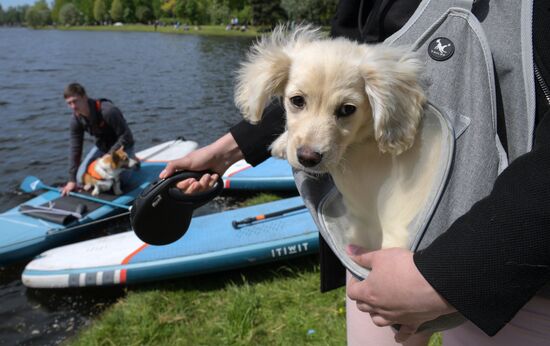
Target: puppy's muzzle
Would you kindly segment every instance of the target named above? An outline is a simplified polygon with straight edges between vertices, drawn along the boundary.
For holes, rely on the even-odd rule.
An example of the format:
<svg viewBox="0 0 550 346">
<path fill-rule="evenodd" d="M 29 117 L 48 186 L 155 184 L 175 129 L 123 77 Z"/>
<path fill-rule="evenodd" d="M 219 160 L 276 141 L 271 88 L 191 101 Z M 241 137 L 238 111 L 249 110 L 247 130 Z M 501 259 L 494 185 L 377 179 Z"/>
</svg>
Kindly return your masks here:
<svg viewBox="0 0 550 346">
<path fill-rule="evenodd" d="M 318 152 L 315 151 L 309 147 L 305 146 L 307 147 L 301 147 L 297 149 L 297 156 L 299 163 L 303 165 L 305 167 L 313 167 L 317 165 L 321 162 L 322 158 L 322 154 Z"/>
</svg>

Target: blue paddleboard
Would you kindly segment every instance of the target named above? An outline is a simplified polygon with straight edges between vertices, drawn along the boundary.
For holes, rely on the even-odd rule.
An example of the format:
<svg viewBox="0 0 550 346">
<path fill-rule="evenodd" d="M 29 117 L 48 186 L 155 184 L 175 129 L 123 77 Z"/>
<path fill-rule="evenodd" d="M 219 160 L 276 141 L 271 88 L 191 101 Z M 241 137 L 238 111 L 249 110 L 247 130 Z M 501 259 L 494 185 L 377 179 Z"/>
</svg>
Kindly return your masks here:
<svg viewBox="0 0 550 346">
<path fill-rule="evenodd" d="M 307 209 L 302 209 L 276 217 L 258 221 L 235 229 L 232 225 L 232 221 L 274 212 L 298 206 L 304 203 L 299 196 L 278 201 L 193 218 L 187 233 L 177 242 L 164 246 L 156 246 L 145 244 L 138 239 L 132 231 L 90 240 L 53 249 L 41 254 L 27 265 L 22 275 L 22 281 L 27 287 L 44 288 L 56 288 L 131 284 L 226 270 L 316 253 L 318 249 L 318 231 Z M 159 232 L 162 232 L 162 222 L 159 222 Z"/>
</svg>

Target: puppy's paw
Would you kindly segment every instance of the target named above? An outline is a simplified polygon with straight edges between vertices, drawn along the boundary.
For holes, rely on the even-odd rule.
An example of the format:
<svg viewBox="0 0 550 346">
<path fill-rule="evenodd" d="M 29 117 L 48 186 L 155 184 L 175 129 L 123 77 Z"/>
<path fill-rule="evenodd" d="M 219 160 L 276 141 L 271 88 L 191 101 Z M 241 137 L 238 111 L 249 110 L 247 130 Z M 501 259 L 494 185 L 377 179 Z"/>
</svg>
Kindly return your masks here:
<svg viewBox="0 0 550 346">
<path fill-rule="evenodd" d="M 90 184 L 85 184 L 83 187 L 83 188 L 85 191 L 89 191 L 92 187 L 92 185 Z"/>
<path fill-rule="evenodd" d="M 96 186 L 91 193 L 92 196 L 98 196 L 100 192 L 99 188 Z"/>
<path fill-rule="evenodd" d="M 286 153 L 287 151 L 288 136 L 288 132 L 286 131 L 278 137 L 271 145 L 270 147 L 271 151 L 271 155 L 282 159 L 286 159 L 287 157 Z"/>
</svg>

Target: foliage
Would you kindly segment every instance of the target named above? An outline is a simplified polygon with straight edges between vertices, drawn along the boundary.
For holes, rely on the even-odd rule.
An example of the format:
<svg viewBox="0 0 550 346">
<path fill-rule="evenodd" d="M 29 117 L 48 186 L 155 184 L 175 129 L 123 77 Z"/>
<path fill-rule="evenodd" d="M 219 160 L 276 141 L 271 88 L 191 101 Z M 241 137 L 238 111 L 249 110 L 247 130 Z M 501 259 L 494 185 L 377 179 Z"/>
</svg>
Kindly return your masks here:
<svg viewBox="0 0 550 346">
<path fill-rule="evenodd" d="M 231 12 L 229 7 L 226 1 L 220 0 L 211 0 L 211 4 L 208 9 L 208 14 L 210 18 L 210 22 L 215 25 L 220 24 L 226 24 L 230 22 Z"/>
<path fill-rule="evenodd" d="M 251 6 L 252 12 L 252 25 L 266 25 L 273 26 L 278 23 L 286 21 L 287 14 L 286 14 L 281 6 L 281 0 L 249 0 Z"/>
<path fill-rule="evenodd" d="M 51 12 L 45 0 L 37 0 L 33 6 L 27 8 L 25 15 L 25 20 L 28 25 L 34 28 L 41 27 L 48 25 L 51 21 Z"/>
<path fill-rule="evenodd" d="M 73 26 L 81 23 L 81 17 L 80 13 L 74 4 L 70 3 L 66 3 L 66 4 L 62 6 L 59 12 L 59 21 L 61 24 L 66 25 Z"/>
<path fill-rule="evenodd" d="M 153 13 L 152 12 L 148 7 L 140 5 L 136 9 L 136 16 L 137 20 L 141 23 L 147 23 L 153 17 Z"/>
<path fill-rule="evenodd" d="M 335 9 L 335 5 L 338 0 L 304 0 L 300 1 L 284 0 L 51 0 L 50 9 L 45 1 L 41 0 L 42 7 L 38 8 L 34 5 L 4 8 L 0 8 L 0 25 L 21 25 L 27 22 L 29 26 L 37 27 L 52 23 L 76 25 L 84 24 L 88 25 L 110 21 L 122 21 L 126 23 L 147 23 L 164 18 L 171 18 L 170 21 L 197 25 L 228 25 L 233 18 L 237 18 L 240 24 L 259 25 L 270 28 L 281 22 L 289 20 L 296 21 L 304 20 L 319 25 L 327 25 Z M 65 13 L 65 18 L 60 18 L 61 9 L 69 4 L 73 5 Z"/>
<path fill-rule="evenodd" d="M 338 0 L 304 0 L 300 1 L 288 0 L 281 0 L 281 5 L 282 7 L 288 15 L 289 20 L 299 23 L 304 21 L 306 22 L 315 23 L 323 25 L 329 25 L 332 17 L 336 10 Z"/>
<path fill-rule="evenodd" d="M 124 11 L 121 0 L 113 0 L 111 7 L 110 12 L 109 11 L 111 17 L 114 22 L 117 22 L 122 20 L 124 13 Z"/>
<path fill-rule="evenodd" d="M 0 25 L 14 26 L 21 25 L 25 22 L 25 16 L 28 9 L 30 5 L 25 5 L 23 6 L 11 7 L 11 6 L 6 9 L 2 9 L 0 12 Z"/>
<path fill-rule="evenodd" d="M 71 2 L 75 5 L 78 10 L 80 14 L 80 18 L 81 22 L 86 24 L 90 24 L 94 23 L 93 4 L 93 0 L 71 0 Z"/>
<path fill-rule="evenodd" d="M 60 23 L 59 14 L 62 7 L 66 4 L 70 3 L 70 0 L 54 0 L 51 13 L 53 23 Z"/>
<path fill-rule="evenodd" d="M 160 18 L 162 14 L 161 9 L 161 0 L 151 0 L 151 6 L 153 11 L 153 15 L 156 19 Z"/>
<path fill-rule="evenodd" d="M 95 0 L 94 7 L 94 19 L 101 24 L 109 19 L 109 14 L 108 16 L 106 5 L 104 0 Z"/>
</svg>

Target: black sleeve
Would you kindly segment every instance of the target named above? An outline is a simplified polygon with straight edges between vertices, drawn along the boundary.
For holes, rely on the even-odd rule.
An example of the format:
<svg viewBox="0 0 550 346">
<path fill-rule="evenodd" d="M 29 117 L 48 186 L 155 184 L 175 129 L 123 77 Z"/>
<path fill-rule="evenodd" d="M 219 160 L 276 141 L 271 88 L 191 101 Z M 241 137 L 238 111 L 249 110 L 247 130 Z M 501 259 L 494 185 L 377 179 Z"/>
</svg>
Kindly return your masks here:
<svg viewBox="0 0 550 346">
<path fill-rule="evenodd" d="M 69 159 L 69 181 L 74 182 L 76 181 L 76 176 L 78 168 L 80 164 L 82 153 L 83 145 L 84 129 L 80 122 L 76 118 L 75 116 L 71 115 L 70 130 L 70 136 Z"/>
<path fill-rule="evenodd" d="M 252 165 L 255 166 L 266 160 L 271 155 L 269 147 L 276 138 L 285 131 L 285 123 L 284 108 L 278 99 L 272 102 L 269 106 L 265 108 L 260 122 L 256 124 L 251 124 L 244 120 L 232 127 L 230 132 L 236 141 L 243 154 L 246 161 Z"/>
<path fill-rule="evenodd" d="M 132 133 L 121 111 L 116 107 L 104 102 L 102 105 L 102 113 L 104 121 L 112 128 L 117 138 L 116 142 L 115 142 L 108 151 L 110 154 L 122 146 L 127 147 L 125 148 L 133 147 L 134 141 Z"/>
<path fill-rule="evenodd" d="M 434 241 L 430 246 L 414 255 L 416 266 L 431 285 L 462 314 L 490 336 L 496 334 L 515 314 L 529 300 L 550 280 L 550 113 L 548 111 L 537 128 L 535 144 L 532 151 L 515 160 L 498 178 L 490 195 L 473 206 L 471 210 L 456 221 L 448 231 Z"/>
</svg>

